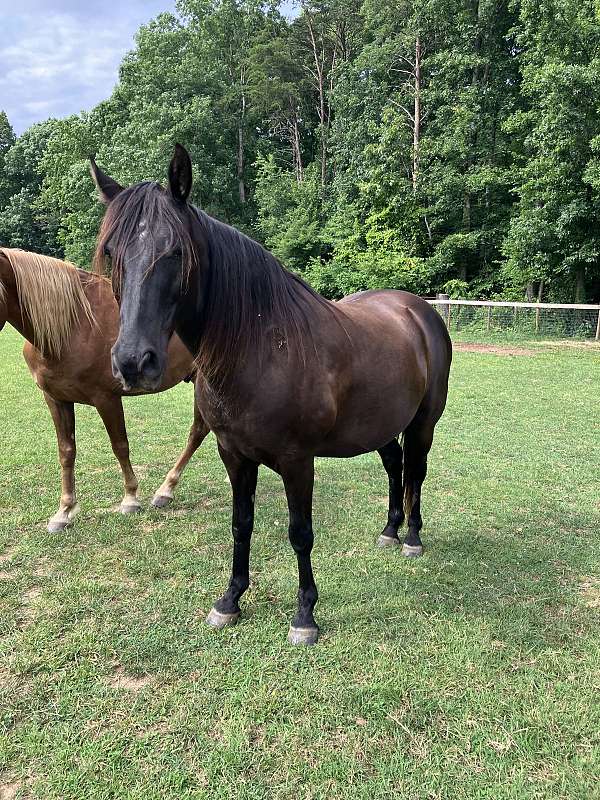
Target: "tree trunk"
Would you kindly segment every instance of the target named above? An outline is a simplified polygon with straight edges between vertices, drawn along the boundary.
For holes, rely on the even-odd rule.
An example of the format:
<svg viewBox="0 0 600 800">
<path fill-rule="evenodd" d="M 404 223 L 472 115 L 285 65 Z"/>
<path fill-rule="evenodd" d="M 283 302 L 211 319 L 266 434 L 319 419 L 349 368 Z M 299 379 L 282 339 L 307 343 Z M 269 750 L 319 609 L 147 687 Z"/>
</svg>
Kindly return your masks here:
<svg viewBox="0 0 600 800">
<path fill-rule="evenodd" d="M 297 183 L 302 183 L 303 179 L 303 169 L 301 156 L 300 139 L 298 121 L 297 117 L 294 117 L 292 125 L 292 144 L 293 160 Z"/>
<path fill-rule="evenodd" d="M 534 285 L 533 281 L 531 281 L 526 285 L 525 294 L 525 298 L 526 302 L 533 302 L 534 296 Z"/>
<path fill-rule="evenodd" d="M 412 178 L 413 194 L 416 195 L 418 186 L 419 168 L 420 141 L 421 119 L 421 41 L 418 33 L 415 42 L 414 94 L 413 135 L 413 161 Z"/>
<path fill-rule="evenodd" d="M 246 100 L 244 88 L 244 76 L 243 69 L 240 76 L 242 86 L 240 115 L 238 123 L 238 143 L 237 166 L 237 172 L 239 192 L 239 198 L 242 205 L 246 203 L 246 190 L 244 176 L 245 167 L 244 150 L 244 129 L 246 109 Z"/>
<path fill-rule="evenodd" d="M 318 46 L 312 19 L 308 13 L 306 17 L 314 61 L 315 68 L 313 73 L 318 94 L 318 106 L 317 111 L 320 124 L 321 176 L 321 189 L 325 188 L 327 173 L 327 143 L 331 112 L 326 96 L 325 82 L 326 78 L 325 71 L 325 64 L 326 58 L 325 45 L 323 41 Z M 330 68 L 333 70 L 333 63 Z"/>
<path fill-rule="evenodd" d="M 575 303 L 585 303 L 586 298 L 585 279 L 585 267 L 578 267 L 575 276 L 576 280 L 575 297 Z"/>
<path fill-rule="evenodd" d="M 542 302 L 544 287 L 544 283 L 545 283 L 544 279 L 541 279 L 538 286 L 537 302 L 540 303 Z"/>
<path fill-rule="evenodd" d="M 243 129 L 241 121 L 238 127 L 238 147 L 237 168 L 237 172 L 239 191 L 239 198 L 241 203 L 245 204 L 246 200 L 246 196 L 244 176 L 244 160 L 243 137 Z"/>
</svg>

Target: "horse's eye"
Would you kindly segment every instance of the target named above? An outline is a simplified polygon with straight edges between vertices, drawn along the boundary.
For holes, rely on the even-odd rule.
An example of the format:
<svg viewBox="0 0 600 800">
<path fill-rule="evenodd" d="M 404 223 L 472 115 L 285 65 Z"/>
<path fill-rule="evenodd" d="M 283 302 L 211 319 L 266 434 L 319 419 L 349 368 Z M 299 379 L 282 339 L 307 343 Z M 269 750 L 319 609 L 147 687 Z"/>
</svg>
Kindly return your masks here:
<svg viewBox="0 0 600 800">
<path fill-rule="evenodd" d="M 110 257 L 111 254 L 109 248 L 105 245 L 103 249 L 103 254 L 108 257 Z"/>
<path fill-rule="evenodd" d="M 180 258 L 182 255 L 182 251 L 181 247 L 178 247 L 174 249 L 173 254 L 176 257 Z"/>
</svg>

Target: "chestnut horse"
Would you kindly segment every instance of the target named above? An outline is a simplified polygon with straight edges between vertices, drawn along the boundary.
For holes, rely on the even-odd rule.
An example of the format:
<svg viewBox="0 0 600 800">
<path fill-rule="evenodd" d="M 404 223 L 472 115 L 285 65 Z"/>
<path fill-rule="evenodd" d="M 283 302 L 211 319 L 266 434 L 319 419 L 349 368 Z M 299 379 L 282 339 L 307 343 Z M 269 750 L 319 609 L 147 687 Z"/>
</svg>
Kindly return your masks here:
<svg viewBox="0 0 600 800">
<path fill-rule="evenodd" d="M 445 408 L 452 347 L 441 317 L 422 299 L 400 290 L 365 291 L 334 304 L 324 299 L 256 242 L 187 203 L 193 176 L 188 153 L 178 145 L 170 165 L 168 190 L 155 183 L 143 183 L 124 189 L 92 163 L 92 173 L 107 208 L 99 235 L 95 269 L 103 270 L 105 255 L 112 260 L 113 287 L 120 303 L 120 332 L 112 351 L 113 372 L 126 386 L 154 390 L 165 374 L 169 336 L 175 331 L 197 359 L 196 403 L 215 436 L 231 482 L 233 495 L 233 567 L 228 589 L 213 607 L 206 621 L 219 628 L 238 620 L 240 597 L 249 586 L 249 556 L 258 466 L 263 463 L 281 475 L 287 496 L 290 542 L 297 556 L 299 575 L 298 608 L 289 632 L 289 642 L 311 644 L 317 641 L 318 628 L 312 613 L 318 597 L 310 559 L 313 544 L 312 501 L 315 456 L 347 457 L 378 450 L 389 479 L 389 513 L 379 544 L 399 544 L 398 531 L 406 516 L 409 526 L 402 550 L 408 557 L 422 554 L 420 498 L 435 426 Z"/>
<path fill-rule="evenodd" d="M 111 372 L 110 350 L 118 331 L 118 308 L 109 282 L 60 260 L 16 249 L 0 248 L 0 331 L 7 321 L 25 337 L 24 358 L 48 405 L 56 430 L 61 468 L 62 488 L 59 509 L 48 522 L 49 532 L 60 531 L 70 524 L 78 510 L 75 491 L 74 465 L 76 452 L 74 402 L 95 406 L 105 426 L 123 474 L 125 495 L 120 507 L 122 513 L 136 512 L 141 508 L 137 495 L 138 482 L 129 460 L 129 448 L 121 398 L 126 393 Z M 154 496 L 153 503 L 157 508 L 170 502 L 183 468 L 209 432 L 195 405 L 194 421 L 185 450 Z M 168 365 L 157 391 L 166 390 L 192 374 L 195 366 L 189 352 L 175 335 L 169 344 Z"/>
</svg>

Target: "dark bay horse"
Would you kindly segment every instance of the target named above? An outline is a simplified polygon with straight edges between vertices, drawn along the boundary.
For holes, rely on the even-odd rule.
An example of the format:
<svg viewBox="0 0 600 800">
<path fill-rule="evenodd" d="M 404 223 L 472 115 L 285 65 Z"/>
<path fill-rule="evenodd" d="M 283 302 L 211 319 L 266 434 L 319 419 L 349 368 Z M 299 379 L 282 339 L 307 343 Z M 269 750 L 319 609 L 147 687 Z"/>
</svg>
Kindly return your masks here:
<svg viewBox="0 0 600 800">
<path fill-rule="evenodd" d="M 196 403 L 214 434 L 233 489 L 233 568 L 228 588 L 206 618 L 216 628 L 235 622 L 240 614 L 239 599 L 249 584 L 249 559 L 258 464 L 264 464 L 282 475 L 289 509 L 289 539 L 297 556 L 299 575 L 298 608 L 288 635 L 292 643 L 314 644 L 319 632 L 312 613 L 318 597 L 311 564 L 314 457 L 348 457 L 377 450 L 389 479 L 389 513 L 379 544 L 401 544 L 397 534 L 406 517 L 409 527 L 401 550 L 409 557 L 422 554 L 420 498 L 435 426 L 445 407 L 452 347 L 442 319 L 424 300 L 403 291 L 367 291 L 333 304 L 319 295 L 257 243 L 187 203 L 193 177 L 189 154 L 178 144 L 169 168 L 169 188 L 146 182 L 124 189 L 92 162 L 92 174 L 107 208 L 99 235 L 95 269 L 103 271 L 106 257 L 112 261 L 113 288 L 120 304 L 120 332 L 112 351 L 113 373 L 126 385 L 153 391 L 165 375 L 168 339 L 175 330 L 197 359 Z"/>
<path fill-rule="evenodd" d="M 24 358 L 48 405 L 56 430 L 61 468 L 62 488 L 59 509 L 48 522 L 48 531 L 57 532 L 71 523 L 77 511 L 74 470 L 76 451 L 74 402 L 95 406 L 105 426 L 123 474 L 125 495 L 120 507 L 123 514 L 140 510 L 137 494 L 138 482 L 131 465 L 121 397 L 126 393 L 112 374 L 110 352 L 117 335 L 119 322 L 118 308 L 109 282 L 60 260 L 16 249 L 0 248 L 0 331 L 7 321 L 25 337 Z M 154 497 L 153 504 L 160 508 L 169 502 L 183 469 L 209 431 L 195 404 L 194 422 L 191 428 L 187 446 Z M 194 372 L 193 360 L 187 349 L 175 335 L 169 344 L 166 370 L 156 392 L 170 388 Z"/>
</svg>

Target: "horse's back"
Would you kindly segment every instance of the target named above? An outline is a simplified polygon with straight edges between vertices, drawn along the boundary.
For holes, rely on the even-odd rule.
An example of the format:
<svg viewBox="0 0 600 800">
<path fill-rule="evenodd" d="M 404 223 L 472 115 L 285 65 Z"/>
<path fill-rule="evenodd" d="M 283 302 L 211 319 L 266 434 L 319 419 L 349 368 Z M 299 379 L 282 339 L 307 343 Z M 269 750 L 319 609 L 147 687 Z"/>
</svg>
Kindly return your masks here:
<svg viewBox="0 0 600 800">
<path fill-rule="evenodd" d="M 356 293 L 340 300 L 338 304 L 350 318 L 360 319 L 363 325 L 372 325 L 374 330 L 379 330 L 382 324 L 392 337 L 396 335 L 398 352 L 404 359 L 406 351 L 412 351 L 414 360 L 426 373 L 426 382 L 423 393 L 423 405 L 429 406 L 436 419 L 442 412 L 445 405 L 452 352 L 451 342 L 443 320 L 427 301 L 406 291 L 386 289 Z"/>
<path fill-rule="evenodd" d="M 378 289 L 356 293 L 343 298 L 337 304 L 348 316 L 367 320 L 372 319 L 374 323 L 383 316 L 398 320 L 399 325 L 404 322 L 404 327 L 410 330 L 413 325 L 417 326 L 426 346 L 428 359 L 432 359 L 442 372 L 449 369 L 452 353 L 450 338 L 442 319 L 427 301 L 409 292 L 391 289 Z M 417 346 L 420 342 L 414 341 Z"/>
</svg>

